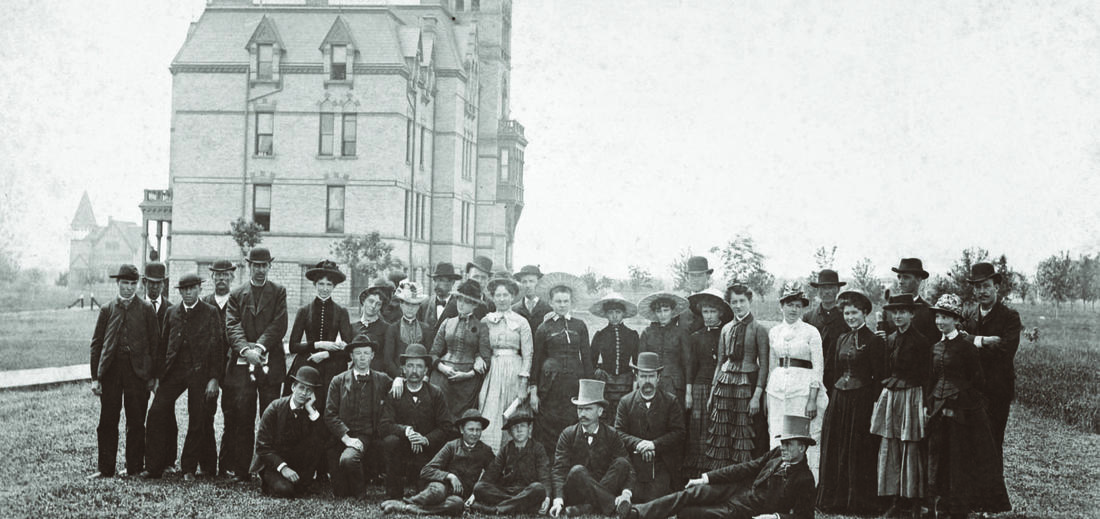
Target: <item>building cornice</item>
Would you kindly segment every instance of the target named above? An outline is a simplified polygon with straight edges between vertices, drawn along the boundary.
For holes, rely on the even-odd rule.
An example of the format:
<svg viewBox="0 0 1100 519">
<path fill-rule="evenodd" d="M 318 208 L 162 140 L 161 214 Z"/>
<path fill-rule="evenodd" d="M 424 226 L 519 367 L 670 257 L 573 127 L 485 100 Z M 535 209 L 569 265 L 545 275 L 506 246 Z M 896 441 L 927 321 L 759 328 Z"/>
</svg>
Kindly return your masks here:
<svg viewBox="0 0 1100 519">
<path fill-rule="evenodd" d="M 249 65 L 246 61 L 242 63 L 174 63 L 169 67 L 172 74 L 183 73 L 223 73 L 244 74 L 249 73 Z M 407 79 L 409 78 L 409 72 L 403 64 L 366 64 L 356 63 L 353 70 L 353 75 L 399 75 Z M 279 66 L 279 74 L 296 74 L 325 76 L 322 64 L 284 63 Z"/>
</svg>

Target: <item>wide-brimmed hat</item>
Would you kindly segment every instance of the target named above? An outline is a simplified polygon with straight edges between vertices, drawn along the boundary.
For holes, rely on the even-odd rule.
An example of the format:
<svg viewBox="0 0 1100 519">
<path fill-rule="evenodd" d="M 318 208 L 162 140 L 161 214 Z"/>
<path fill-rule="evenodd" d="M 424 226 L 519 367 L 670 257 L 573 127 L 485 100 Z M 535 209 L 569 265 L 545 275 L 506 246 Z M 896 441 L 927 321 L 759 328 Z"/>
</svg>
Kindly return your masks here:
<svg viewBox="0 0 1100 519">
<path fill-rule="evenodd" d="M 372 337 L 364 333 L 365 334 L 360 334 L 354 337 L 351 342 L 346 345 L 345 349 L 349 354 L 359 347 L 370 347 L 377 354 L 382 345 Z"/>
<path fill-rule="evenodd" d="M 637 305 L 639 313 L 641 316 L 650 321 L 658 321 L 657 317 L 651 307 L 654 302 L 661 299 L 669 299 L 674 305 L 672 312 L 674 316 L 680 314 L 689 308 L 688 300 L 681 296 L 671 292 L 659 291 L 648 295 L 642 298 Z"/>
<path fill-rule="evenodd" d="M 359 295 L 359 299 L 360 305 L 370 295 L 376 293 L 382 296 L 383 302 L 384 303 L 391 297 L 396 287 L 387 279 L 380 277 L 373 280 L 369 286 L 361 291 Z"/>
<path fill-rule="evenodd" d="M 660 363 L 660 358 L 658 354 L 654 352 L 643 352 L 638 354 L 638 361 L 636 366 L 632 360 L 629 364 L 631 368 L 640 371 L 661 371 L 665 368 Z"/>
<path fill-rule="evenodd" d="M 962 299 L 957 295 L 948 293 L 941 296 L 932 308 L 932 311 L 942 313 L 956 317 L 961 320 L 965 320 L 963 313 L 963 306 Z"/>
<path fill-rule="evenodd" d="M 686 263 L 686 269 L 688 273 L 695 273 L 704 272 L 707 274 L 712 274 L 715 270 L 709 267 L 709 264 L 707 258 L 702 256 L 694 256 L 689 258 Z"/>
<path fill-rule="evenodd" d="M 519 294 L 519 284 L 511 276 L 504 273 L 498 273 L 498 275 L 487 282 L 487 290 L 490 295 L 495 293 L 497 287 L 503 284 L 509 287 L 509 291 L 514 295 Z"/>
<path fill-rule="evenodd" d="M 922 259 L 916 258 L 902 258 L 899 263 L 899 266 L 891 269 L 894 273 L 909 273 L 918 275 L 922 279 L 926 279 L 929 277 L 929 273 L 923 269 Z"/>
<path fill-rule="evenodd" d="M 428 353 L 427 349 L 421 344 L 414 343 L 409 345 L 408 346 L 404 353 L 399 356 L 400 361 L 403 365 L 408 359 L 422 358 L 429 367 L 432 363 L 433 359 Z"/>
<path fill-rule="evenodd" d="M 694 314 L 701 315 L 701 307 L 703 303 L 707 303 L 720 310 L 720 321 L 727 322 L 733 318 L 733 310 L 725 300 L 722 293 L 717 288 L 707 288 L 688 297 L 689 307 Z"/>
<path fill-rule="evenodd" d="M 912 294 L 900 294 L 898 295 L 889 297 L 888 303 L 884 305 L 883 310 L 913 309 L 919 305 Z"/>
<path fill-rule="evenodd" d="M 322 260 L 304 274 L 309 281 L 316 283 L 320 278 L 324 277 L 329 279 L 335 284 L 339 284 L 346 280 L 346 276 L 340 271 L 338 266 L 334 261 L 328 260 Z"/>
<path fill-rule="evenodd" d="M 295 374 L 290 375 L 290 378 L 304 385 L 314 388 L 318 388 L 322 386 L 321 378 L 320 374 L 316 368 L 306 365 L 308 366 L 302 366 L 297 370 Z"/>
<path fill-rule="evenodd" d="M 806 442 L 810 445 L 816 445 L 816 442 L 810 434 L 811 419 L 805 416 L 791 415 L 784 415 L 781 430 L 775 437 L 781 441 L 786 440 L 798 439 Z"/>
<path fill-rule="evenodd" d="M 471 408 L 464 411 L 458 419 L 456 419 L 454 423 L 457 429 L 461 429 L 464 423 L 470 421 L 476 421 L 482 424 L 483 429 L 488 427 L 490 423 L 489 419 L 484 417 L 475 409 Z"/>
<path fill-rule="evenodd" d="M 119 266 L 118 274 L 110 275 L 109 278 L 135 281 L 139 280 L 140 276 L 137 267 L 131 264 L 124 264 Z"/>
<path fill-rule="evenodd" d="M 484 256 L 478 256 L 466 264 L 466 271 L 468 272 L 471 267 L 481 270 L 487 274 L 492 274 L 493 261 L 489 258 Z"/>
<path fill-rule="evenodd" d="M 251 249 L 246 260 L 250 263 L 271 263 L 274 259 L 268 249 L 264 247 L 256 247 Z"/>
<path fill-rule="evenodd" d="M 970 275 L 966 278 L 966 282 L 973 284 L 976 284 L 984 281 L 991 278 L 997 285 L 1002 281 L 1002 274 L 997 272 L 993 264 L 986 262 L 980 262 L 972 265 Z"/>
<path fill-rule="evenodd" d="M 638 314 L 638 309 L 637 305 L 627 300 L 620 294 L 616 292 L 610 292 L 591 305 L 589 312 L 594 315 L 603 318 L 607 318 L 607 313 L 604 306 L 609 303 L 615 303 L 623 306 L 624 310 L 623 319 L 632 317 Z"/>
<path fill-rule="evenodd" d="M 544 276 L 538 265 L 524 265 L 519 271 L 514 274 L 514 278 L 518 280 L 525 276 L 530 275 L 534 275 L 540 279 Z"/>
<path fill-rule="evenodd" d="M 587 296 L 587 285 L 578 276 L 563 272 L 552 272 L 544 275 L 539 281 L 535 288 L 535 292 L 540 297 L 548 301 L 550 300 L 550 291 L 560 286 L 567 287 L 572 293 L 572 301 L 575 307 L 580 299 Z"/>
<path fill-rule="evenodd" d="M 604 399 L 604 394 L 605 382 L 591 379 L 580 379 L 578 382 L 578 396 L 571 399 L 572 403 L 577 406 L 582 406 L 594 404 L 599 404 L 605 407 L 608 405 L 608 401 Z"/>
<path fill-rule="evenodd" d="M 505 417 L 505 420 L 502 429 L 506 430 L 511 429 L 512 426 L 521 423 L 533 423 L 535 420 L 535 416 L 528 410 L 521 408 L 514 413 Z"/>
<path fill-rule="evenodd" d="M 453 264 L 448 262 L 438 262 L 434 271 L 430 277 L 433 279 L 437 278 L 441 278 L 453 280 L 459 280 L 462 276 L 456 272 Z"/>
<path fill-rule="evenodd" d="M 151 262 L 145 265 L 144 276 L 145 280 L 150 281 L 163 281 L 166 276 L 166 265 L 161 262 Z"/>
<path fill-rule="evenodd" d="M 811 287 L 817 288 L 825 286 L 835 286 L 839 287 L 844 286 L 848 283 L 840 281 L 838 274 L 835 270 L 827 269 L 822 269 L 817 275 L 817 280 L 809 283 Z"/>
<path fill-rule="evenodd" d="M 452 295 L 468 301 L 474 304 L 482 303 L 482 294 L 480 284 L 476 281 L 471 279 L 465 281 L 460 284 L 452 291 Z"/>
<path fill-rule="evenodd" d="M 214 262 L 209 268 L 210 271 L 215 272 L 224 272 L 235 271 L 237 267 L 229 260 L 225 259 L 221 259 Z"/>
<path fill-rule="evenodd" d="M 841 303 L 846 300 L 851 301 L 854 303 L 857 302 L 867 308 L 869 313 L 873 305 L 870 299 L 863 291 L 856 289 L 849 289 L 838 294 L 837 301 Z"/>
<path fill-rule="evenodd" d="M 804 307 L 809 305 L 809 301 L 805 294 L 800 282 L 794 281 L 785 283 L 782 288 L 780 294 L 779 302 L 781 305 L 793 299 L 800 299 Z"/>
<path fill-rule="evenodd" d="M 419 283 L 407 280 L 403 280 L 391 298 L 397 301 L 415 305 L 419 305 L 428 299 L 428 294 L 423 290 Z"/>
<path fill-rule="evenodd" d="M 175 288 L 182 289 L 202 284 L 203 280 L 196 274 L 192 273 L 189 273 L 182 276 L 177 282 Z"/>
</svg>

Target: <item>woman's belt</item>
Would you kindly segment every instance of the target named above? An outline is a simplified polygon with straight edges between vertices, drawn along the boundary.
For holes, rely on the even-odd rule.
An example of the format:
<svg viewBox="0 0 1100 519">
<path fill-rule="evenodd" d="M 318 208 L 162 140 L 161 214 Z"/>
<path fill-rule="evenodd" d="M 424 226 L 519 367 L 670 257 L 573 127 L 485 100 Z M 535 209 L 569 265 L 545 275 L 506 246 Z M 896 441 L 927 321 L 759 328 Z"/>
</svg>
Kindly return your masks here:
<svg viewBox="0 0 1100 519">
<path fill-rule="evenodd" d="M 492 357 L 504 356 L 516 356 L 521 355 L 519 351 L 511 349 L 498 349 L 493 350 Z"/>
<path fill-rule="evenodd" d="M 808 369 L 813 369 L 813 363 L 808 360 L 786 357 L 782 357 L 778 359 L 778 367 L 788 367 Z"/>
</svg>

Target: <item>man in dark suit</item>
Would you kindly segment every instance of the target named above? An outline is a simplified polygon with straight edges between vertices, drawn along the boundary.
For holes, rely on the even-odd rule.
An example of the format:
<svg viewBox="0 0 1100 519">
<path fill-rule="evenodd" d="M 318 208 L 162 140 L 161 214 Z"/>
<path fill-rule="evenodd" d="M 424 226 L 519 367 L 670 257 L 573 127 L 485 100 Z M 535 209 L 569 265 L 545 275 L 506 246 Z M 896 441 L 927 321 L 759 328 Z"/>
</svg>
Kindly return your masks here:
<svg viewBox="0 0 1100 519">
<path fill-rule="evenodd" d="M 628 453 L 618 431 L 599 422 L 607 402 L 603 396 L 604 382 L 590 379 L 580 379 L 577 396 L 571 402 L 577 407 L 578 423 L 565 428 L 560 435 L 557 443 L 552 473 L 553 491 L 553 503 L 549 512 L 552 517 L 558 517 L 564 509 L 566 515 L 571 517 L 586 514 L 597 513 L 622 517 L 630 508 L 635 478 L 635 473 L 628 459 Z"/>
<path fill-rule="evenodd" d="M 934 317 L 930 304 L 919 295 L 921 283 L 929 277 L 929 273 L 923 269 L 922 261 L 917 258 L 904 258 L 899 261 L 899 266 L 892 269 L 897 275 L 898 294 L 893 295 L 908 294 L 913 295 L 915 302 L 914 315 L 911 325 L 919 332 L 935 344 L 942 335 L 935 323 Z M 883 338 L 897 330 L 891 319 L 885 319 L 885 324 L 882 329 L 877 332 Z"/>
<path fill-rule="evenodd" d="M 231 405 L 223 410 L 225 417 L 225 435 L 231 439 L 228 447 L 223 440 L 223 449 L 230 448 L 233 458 L 224 470 L 233 472 L 238 480 L 245 481 L 250 480 L 249 469 L 254 443 L 254 425 L 256 417 L 258 397 L 260 409 L 264 409 L 278 397 L 286 369 L 285 352 L 282 341 L 288 326 L 286 292 L 285 288 L 266 278 L 273 259 L 267 248 L 257 247 L 250 251 L 248 259 L 251 277 L 250 282 L 232 291 L 227 305 L 226 324 L 231 350 L 225 377 L 225 393 Z"/>
<path fill-rule="evenodd" d="M 128 474 L 137 475 L 144 469 L 146 404 L 154 384 L 152 354 L 159 340 L 159 331 L 156 316 L 150 304 L 135 296 L 139 275 L 135 265 L 122 265 L 117 274 L 109 277 L 117 280 L 119 297 L 101 307 L 90 347 L 91 390 L 100 399 L 101 411 L 97 429 L 98 459 L 98 472 L 92 474 L 93 478 L 114 476 L 118 446 L 118 425 L 121 411 L 124 405 L 126 416 L 126 465 Z"/>
<path fill-rule="evenodd" d="M 408 467 L 412 464 L 417 474 L 448 441 L 456 435 L 453 415 L 448 408 L 445 396 L 440 389 L 424 380 L 427 370 L 432 363 L 432 358 L 422 344 L 411 344 L 400 357 L 403 367 L 404 389 L 397 398 L 392 392 L 385 394 L 381 427 L 382 441 L 387 464 L 386 491 L 387 499 L 402 499 Z"/>
<path fill-rule="evenodd" d="M 392 385 L 392 379 L 383 372 L 373 368 L 373 359 L 381 349 L 381 345 L 368 335 L 364 334 L 355 337 L 346 348 L 351 357 L 352 368 L 334 377 L 329 387 L 324 416 L 324 421 L 332 437 L 339 441 L 329 446 L 327 465 L 331 471 L 334 496 L 360 498 L 365 495 L 364 464 L 374 464 L 376 469 L 380 464 L 378 454 L 382 430 L 383 398 Z"/>
<path fill-rule="evenodd" d="M 1002 281 L 1002 274 L 997 272 L 991 263 L 982 262 L 973 264 L 970 277 L 966 281 L 972 286 L 979 304 L 977 308 L 968 313 L 964 327 L 967 333 L 973 336 L 973 341 L 979 352 L 985 383 L 983 391 L 988 401 L 987 407 L 994 439 L 999 449 L 1003 447 L 1004 436 L 1011 403 L 1015 394 L 1014 384 L 1015 380 L 1014 358 L 1019 346 L 1022 324 L 1018 312 L 1006 306 L 998 297 L 999 287 Z"/>
<path fill-rule="evenodd" d="M 475 308 L 473 312 L 474 317 L 479 320 L 489 313 L 495 311 L 495 305 L 484 292 L 491 274 L 493 264 L 492 260 L 484 256 L 478 256 L 466 264 L 466 279 L 476 281 L 482 290 L 481 301 Z M 455 298 L 450 298 L 447 305 L 439 316 L 432 333 L 438 333 L 439 326 L 448 318 L 458 316 L 457 304 Z"/>
<path fill-rule="evenodd" d="M 619 431 L 630 455 L 630 460 L 637 478 L 634 493 L 634 502 L 647 502 L 668 494 L 672 489 L 671 482 L 681 471 L 683 443 L 686 439 L 683 408 L 674 395 L 658 390 L 657 385 L 662 367 L 657 353 L 643 352 L 638 355 L 638 364 L 634 368 L 638 388 L 625 396 L 619 403 L 615 419 L 615 429 Z"/>
<path fill-rule="evenodd" d="M 837 343 L 840 336 L 850 330 L 844 320 L 841 310 L 837 305 L 837 296 L 840 288 L 847 284 L 841 281 L 836 271 L 829 269 L 823 269 L 817 275 L 817 280 L 809 284 L 816 289 L 819 303 L 804 314 L 803 321 L 817 328 L 821 336 L 824 362 L 823 370 L 824 384 L 830 396 L 837 376 L 835 372 L 835 355 Z"/>
<path fill-rule="evenodd" d="M 511 438 L 500 450 L 473 489 L 475 500 L 471 505 L 471 511 L 484 514 L 526 514 L 545 513 L 549 507 L 549 493 L 552 486 L 550 472 L 549 458 L 540 443 L 530 440 L 535 416 L 528 411 L 522 410 L 507 416 L 504 426 Z"/>
<path fill-rule="evenodd" d="M 224 374 L 227 347 L 223 322 L 217 309 L 199 300 L 202 280 L 195 274 L 186 274 L 179 279 L 177 286 L 183 302 L 169 309 L 162 328 L 161 339 L 153 357 L 155 385 L 155 396 L 149 412 L 147 431 L 148 454 L 144 478 L 159 478 L 168 462 L 166 444 L 175 445 L 175 437 L 169 438 L 170 424 L 175 424 L 175 402 L 183 392 L 187 391 L 188 429 L 181 461 L 185 481 L 193 480 L 201 457 L 206 468 L 216 465 L 216 451 L 202 448 L 213 444 L 213 423 L 207 419 L 209 404 L 216 402 L 220 380 Z"/>
<path fill-rule="evenodd" d="M 172 306 L 168 299 L 166 286 L 167 282 L 166 265 L 158 261 L 151 261 L 145 265 L 142 281 L 145 300 L 151 304 L 157 316 L 159 329 L 163 329 L 167 313 Z M 161 444 L 165 450 L 165 464 L 168 469 L 173 470 L 177 455 L 177 447 L 178 427 L 173 413 L 170 424 L 166 424 L 168 428 L 166 432 L 168 439 Z"/>
<path fill-rule="evenodd" d="M 303 366 L 295 374 L 289 376 L 293 381 L 291 395 L 275 400 L 263 413 L 257 435 L 256 448 L 263 493 L 277 497 L 291 498 L 301 495 L 312 481 L 320 458 L 323 454 L 325 431 L 315 392 L 321 385 L 321 376 L 313 366 Z"/>
<path fill-rule="evenodd" d="M 806 519 L 814 517 L 814 503 L 815 495 L 814 478 L 805 460 L 805 450 L 815 442 L 809 435 L 810 419 L 799 416 L 786 416 L 782 433 L 776 436 L 781 439 L 781 446 L 754 460 L 729 466 L 703 474 L 701 478 L 689 480 L 687 489 L 632 508 L 627 516 L 631 519 L 655 519 L 676 516 L 682 519 L 708 518 L 725 519 L 773 518 L 780 519 Z"/>
<path fill-rule="evenodd" d="M 690 294 L 695 294 L 709 287 L 714 269 L 709 267 L 709 263 L 706 257 L 700 256 L 689 257 L 686 263 L 686 273 L 687 289 Z M 676 326 L 680 328 L 689 336 L 703 326 L 703 321 L 690 308 L 674 317 Z"/>
<path fill-rule="evenodd" d="M 433 295 L 421 305 L 417 318 L 426 325 L 433 330 L 437 330 L 437 324 L 441 321 L 440 316 L 448 305 L 454 285 L 462 276 L 456 273 L 453 264 L 446 262 L 439 262 L 436 267 L 431 277 L 433 285 Z"/>
<path fill-rule="evenodd" d="M 549 304 L 539 298 L 536 292 L 536 287 L 543 274 L 538 265 L 525 265 L 513 276 L 519 284 L 523 293 L 522 299 L 511 307 L 513 311 L 527 319 L 533 334 L 546 317 L 552 310 Z"/>
<path fill-rule="evenodd" d="M 231 287 L 235 277 L 236 266 L 229 259 L 223 259 L 214 262 L 209 268 L 210 274 L 214 287 L 214 292 L 201 297 L 201 301 L 210 305 L 219 311 L 220 319 L 224 333 L 227 310 Z M 209 437 L 209 444 L 204 440 L 200 448 L 199 469 L 201 473 L 210 475 L 221 474 L 218 470 L 219 466 L 224 471 L 229 464 L 228 459 L 232 455 L 230 450 L 225 449 L 227 435 L 223 431 L 222 444 L 222 449 L 215 465 L 207 466 L 204 461 L 208 456 L 209 452 L 217 452 L 217 447 L 213 437 Z M 206 408 L 209 423 L 214 423 L 215 414 L 217 410 L 217 401 L 209 403 Z M 229 341 L 227 333 L 224 339 L 226 353 L 222 360 L 224 364 L 228 359 L 229 351 Z M 223 412 L 231 405 L 223 391 L 221 401 Z M 223 381 L 225 372 L 223 368 Z"/>
</svg>

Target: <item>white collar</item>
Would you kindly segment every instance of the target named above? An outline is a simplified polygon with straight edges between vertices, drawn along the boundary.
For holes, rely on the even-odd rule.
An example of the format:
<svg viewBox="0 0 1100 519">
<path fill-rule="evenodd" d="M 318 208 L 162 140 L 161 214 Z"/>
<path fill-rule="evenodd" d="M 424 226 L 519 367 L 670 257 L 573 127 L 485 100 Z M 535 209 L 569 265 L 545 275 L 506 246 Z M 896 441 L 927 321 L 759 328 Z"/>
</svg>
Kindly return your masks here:
<svg viewBox="0 0 1100 519">
<path fill-rule="evenodd" d="M 552 313 L 553 317 L 550 319 L 555 321 L 563 317 L 567 320 L 571 319 L 571 311 L 567 312 L 564 316 L 555 312 Z"/>
<path fill-rule="evenodd" d="M 536 294 L 536 296 L 526 297 L 525 295 L 524 301 L 531 306 L 535 305 L 539 302 L 539 298 Z"/>
<path fill-rule="evenodd" d="M 737 317 L 735 314 L 734 318 L 736 322 L 741 322 L 748 318 L 751 314 L 751 310 L 750 312 L 746 312 L 743 317 Z"/>
<path fill-rule="evenodd" d="M 370 376 L 371 372 L 369 368 L 364 372 L 360 372 L 352 368 L 353 374 L 353 375 L 358 376 Z"/>
<path fill-rule="evenodd" d="M 979 311 L 981 316 L 984 317 L 991 313 L 997 303 L 996 299 L 995 302 L 990 307 L 988 310 L 984 309 L 979 305 Z"/>
<path fill-rule="evenodd" d="M 214 298 L 219 307 L 224 307 L 230 296 L 229 292 L 223 295 L 219 295 L 215 293 Z"/>
<path fill-rule="evenodd" d="M 599 429 L 599 422 L 597 422 L 594 427 L 594 429 L 590 432 L 588 432 L 582 424 L 581 429 L 582 433 L 595 435 L 598 433 Z"/>
<path fill-rule="evenodd" d="M 189 306 L 184 303 L 183 302 L 183 306 L 186 311 L 190 311 L 191 310 L 197 306 L 199 302 L 197 298 L 195 302 L 195 303 Z"/>
<path fill-rule="evenodd" d="M 250 277 L 250 282 L 251 286 L 256 287 L 264 287 L 266 284 L 266 278 L 264 282 L 265 283 L 259 284 L 255 283 Z"/>
<path fill-rule="evenodd" d="M 959 334 L 959 333 L 958 329 L 954 329 L 951 333 L 944 335 L 944 339 L 947 340 L 952 340 L 956 338 Z"/>
<path fill-rule="evenodd" d="M 328 301 L 331 299 L 331 295 L 323 298 L 318 295 L 317 297 L 316 295 L 316 299 L 320 300 L 323 303 Z"/>
<path fill-rule="evenodd" d="M 411 319 L 407 318 L 406 317 L 402 315 L 401 321 L 409 325 L 413 325 L 417 323 L 417 319 L 415 317 Z"/>
</svg>

